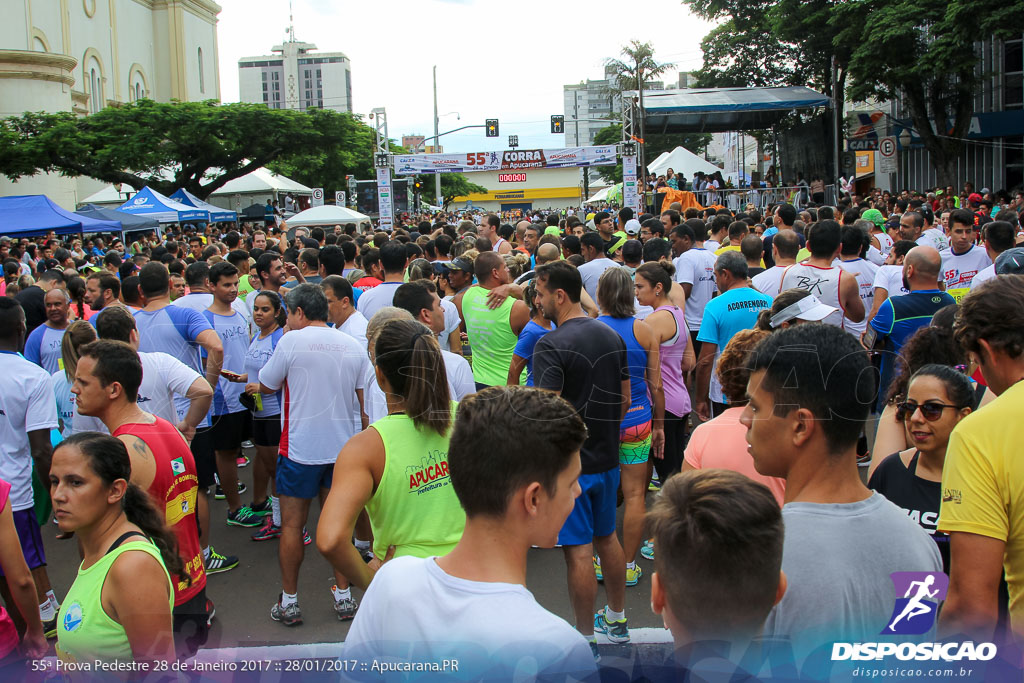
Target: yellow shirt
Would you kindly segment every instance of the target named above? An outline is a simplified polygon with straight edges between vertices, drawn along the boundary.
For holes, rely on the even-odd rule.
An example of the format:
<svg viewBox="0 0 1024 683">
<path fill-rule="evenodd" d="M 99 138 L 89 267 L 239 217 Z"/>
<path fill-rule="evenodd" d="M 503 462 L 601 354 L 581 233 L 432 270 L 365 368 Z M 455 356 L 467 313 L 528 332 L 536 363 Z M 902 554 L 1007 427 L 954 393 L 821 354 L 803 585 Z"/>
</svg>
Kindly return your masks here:
<svg viewBox="0 0 1024 683">
<path fill-rule="evenodd" d="M 1020 457 L 1020 445 L 1024 437 L 1024 380 L 1012 387 L 988 405 L 964 418 L 950 435 L 942 476 L 942 498 L 938 530 L 945 532 L 966 532 L 1005 541 L 1004 568 L 1009 589 L 1011 622 L 1015 631 L 1024 633 L 1024 483 L 1024 458 Z"/>
<path fill-rule="evenodd" d="M 796 259 L 796 263 L 800 263 L 807 259 L 811 258 L 811 254 L 807 248 L 801 248 L 798 252 Z"/>
<path fill-rule="evenodd" d="M 714 254 L 716 257 L 721 255 L 729 251 L 741 251 L 740 246 L 735 246 L 732 245 L 728 246 L 724 246 L 715 251 Z M 766 266 L 762 258 L 760 265 L 762 268 Z"/>
</svg>

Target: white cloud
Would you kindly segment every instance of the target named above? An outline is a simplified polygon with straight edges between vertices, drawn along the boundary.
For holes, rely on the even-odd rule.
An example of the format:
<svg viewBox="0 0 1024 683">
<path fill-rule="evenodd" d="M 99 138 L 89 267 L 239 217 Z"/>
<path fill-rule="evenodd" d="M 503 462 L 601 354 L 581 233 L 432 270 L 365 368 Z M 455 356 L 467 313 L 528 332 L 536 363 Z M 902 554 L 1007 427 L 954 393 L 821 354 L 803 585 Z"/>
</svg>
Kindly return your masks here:
<svg viewBox="0 0 1024 683">
<path fill-rule="evenodd" d="M 365 115 L 374 107 L 386 107 L 391 138 L 414 133 L 433 134 L 432 66 L 438 65 L 438 112 L 458 111 L 462 118 L 442 117 L 441 131 L 498 117 L 502 136 L 487 139 L 480 128 L 443 137 L 446 150 L 460 151 L 503 149 L 508 134 L 519 134 L 521 146 L 563 146 L 563 136 L 549 135 L 549 115 L 563 113 L 563 85 L 602 77 L 604 59 L 617 56 L 621 47 L 633 38 L 652 43 L 658 60 L 675 64 L 664 79 L 675 83 L 677 71 L 697 69 L 701 63 L 700 41 L 711 25 L 691 15 L 679 0 L 649 0 L 639 5 L 625 5 L 619 0 L 566 1 L 524 0 L 509 4 L 482 0 L 391 0 L 367 3 L 344 3 L 331 0 L 294 0 L 294 22 L 297 39 L 316 44 L 321 52 L 343 51 L 351 60 L 354 109 Z M 270 53 L 270 48 L 284 40 L 289 21 L 287 0 L 219 0 L 222 7 L 218 32 L 222 100 L 238 101 L 238 58 Z M 633 29 L 621 29 L 628 11 Z"/>
</svg>

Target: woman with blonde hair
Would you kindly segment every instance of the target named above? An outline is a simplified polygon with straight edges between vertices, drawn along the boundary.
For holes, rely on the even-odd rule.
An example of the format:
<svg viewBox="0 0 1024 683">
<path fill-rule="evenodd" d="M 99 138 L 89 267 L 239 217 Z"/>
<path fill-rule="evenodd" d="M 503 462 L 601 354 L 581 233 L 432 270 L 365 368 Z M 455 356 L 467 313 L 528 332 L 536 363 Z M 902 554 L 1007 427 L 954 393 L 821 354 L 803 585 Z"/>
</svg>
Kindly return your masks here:
<svg viewBox="0 0 1024 683">
<path fill-rule="evenodd" d="M 71 391 L 78 362 L 80 349 L 87 344 L 97 340 L 97 334 L 92 325 L 82 319 L 69 324 L 61 343 L 61 360 L 63 369 L 54 372 L 51 376 L 51 385 L 57 403 L 61 437 L 65 439 L 75 433 L 90 431 L 109 433 L 103 422 L 95 417 L 81 415 L 78 411 L 74 396 Z"/>
</svg>

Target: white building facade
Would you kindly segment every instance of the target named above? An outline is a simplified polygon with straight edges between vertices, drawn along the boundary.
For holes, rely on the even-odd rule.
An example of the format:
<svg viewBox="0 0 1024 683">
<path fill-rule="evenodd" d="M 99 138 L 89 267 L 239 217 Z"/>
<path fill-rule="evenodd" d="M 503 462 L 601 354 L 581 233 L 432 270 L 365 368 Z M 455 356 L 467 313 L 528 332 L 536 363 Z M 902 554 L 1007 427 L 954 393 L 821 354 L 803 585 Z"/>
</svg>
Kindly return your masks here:
<svg viewBox="0 0 1024 683">
<path fill-rule="evenodd" d="M 6 0 L 3 4 L 5 20 L 0 25 L 0 116 L 16 116 L 28 111 L 68 111 L 85 116 L 108 106 L 148 98 L 156 101 L 221 99 L 218 69 L 217 18 L 221 7 L 211 0 Z M 90 178 L 65 178 L 51 174 L 24 178 L 14 184 L 0 176 L 0 195 L 45 194 L 65 208 L 72 208 L 84 197 L 96 191 L 103 184 Z"/>
<path fill-rule="evenodd" d="M 314 44 L 296 41 L 292 30 L 289 40 L 272 48 L 273 55 L 240 58 L 238 63 L 239 75 L 239 98 L 241 102 L 262 103 L 271 108 L 306 110 L 310 108 L 322 108 L 352 113 L 351 64 L 347 56 L 340 52 L 314 53 L 317 48 Z"/>
</svg>

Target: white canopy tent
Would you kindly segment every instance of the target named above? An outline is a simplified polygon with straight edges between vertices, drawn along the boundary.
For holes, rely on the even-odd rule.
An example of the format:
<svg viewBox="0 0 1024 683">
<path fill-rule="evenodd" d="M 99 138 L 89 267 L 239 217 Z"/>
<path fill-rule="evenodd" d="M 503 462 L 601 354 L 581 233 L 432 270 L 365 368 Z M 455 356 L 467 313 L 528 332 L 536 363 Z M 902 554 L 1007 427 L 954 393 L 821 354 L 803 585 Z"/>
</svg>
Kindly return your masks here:
<svg viewBox="0 0 1024 683">
<path fill-rule="evenodd" d="M 677 175 L 682 174 L 688 181 L 692 181 L 693 173 L 700 172 L 711 174 L 717 172 L 725 172 L 722 168 L 716 166 L 681 146 L 678 146 L 670 152 L 663 153 L 654 161 L 648 164 L 650 171 L 656 175 L 663 175 L 670 167 Z"/>
<path fill-rule="evenodd" d="M 597 203 L 608 200 L 609 193 L 617 186 L 609 186 L 597 192 L 592 196 L 586 200 L 586 203 Z"/>
<path fill-rule="evenodd" d="M 287 225 L 291 227 L 336 225 L 353 222 L 368 221 L 370 217 L 356 211 L 335 205 L 323 205 L 308 209 L 296 214 L 287 220 Z"/>
</svg>

